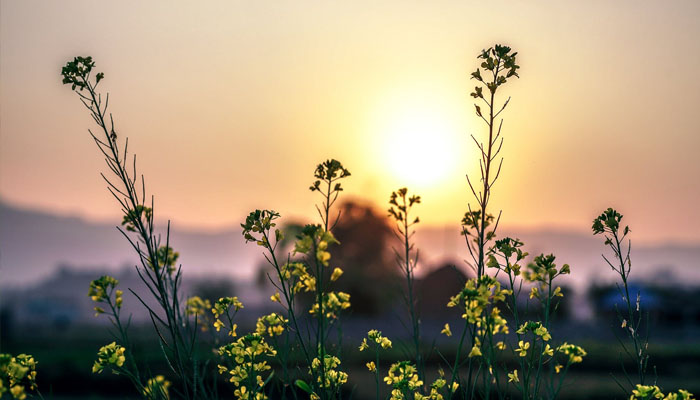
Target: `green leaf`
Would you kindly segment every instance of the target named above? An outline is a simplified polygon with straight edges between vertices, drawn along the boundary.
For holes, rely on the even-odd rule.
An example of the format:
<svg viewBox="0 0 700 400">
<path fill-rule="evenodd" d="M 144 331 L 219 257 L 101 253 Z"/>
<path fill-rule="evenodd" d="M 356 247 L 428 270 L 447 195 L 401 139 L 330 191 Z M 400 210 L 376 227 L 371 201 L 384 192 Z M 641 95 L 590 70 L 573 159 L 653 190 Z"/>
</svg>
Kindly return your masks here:
<svg viewBox="0 0 700 400">
<path fill-rule="evenodd" d="M 311 388 L 305 381 L 299 379 L 295 381 L 295 385 L 307 393 L 310 394 L 312 393 L 312 389 Z"/>
</svg>

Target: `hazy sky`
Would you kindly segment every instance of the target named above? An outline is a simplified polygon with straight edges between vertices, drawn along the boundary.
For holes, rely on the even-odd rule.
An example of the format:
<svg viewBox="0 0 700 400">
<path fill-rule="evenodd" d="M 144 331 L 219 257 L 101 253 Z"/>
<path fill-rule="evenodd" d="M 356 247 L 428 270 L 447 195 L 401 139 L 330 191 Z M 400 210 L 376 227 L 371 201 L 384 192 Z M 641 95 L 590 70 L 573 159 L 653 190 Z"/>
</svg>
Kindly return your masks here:
<svg viewBox="0 0 700 400">
<path fill-rule="evenodd" d="M 150 192 L 156 195 L 157 213 L 187 227 L 219 228 L 236 224 L 253 208 L 273 208 L 288 216 L 314 216 L 314 197 L 308 190 L 316 162 L 337 157 L 352 171 L 345 192 L 385 204 L 391 191 L 405 185 L 422 194 L 421 219 L 430 225 L 460 221 L 469 199 L 464 173 L 477 174 L 477 155 L 468 134 L 484 135 L 484 127 L 473 113 L 469 73 L 476 68 L 478 51 L 495 43 L 506 43 L 519 52 L 521 79 L 508 84 L 502 92 L 513 99 L 504 115 L 504 169 L 493 196 L 494 209 L 502 208 L 505 225 L 552 226 L 586 230 L 599 211 L 611 205 L 621 210 L 638 239 L 700 241 L 700 163 L 696 157 L 700 142 L 700 1 L 508 1 L 500 2 L 440 1 L 248 1 L 194 2 L 0 1 L 0 198 L 13 204 L 118 222 L 118 209 L 98 174 L 106 169 L 87 132 L 92 120 L 69 88 L 60 84 L 60 68 L 75 55 L 92 55 L 106 77 L 101 89 L 109 91 L 118 134 L 130 137 L 130 148 L 136 151 Z"/>
</svg>

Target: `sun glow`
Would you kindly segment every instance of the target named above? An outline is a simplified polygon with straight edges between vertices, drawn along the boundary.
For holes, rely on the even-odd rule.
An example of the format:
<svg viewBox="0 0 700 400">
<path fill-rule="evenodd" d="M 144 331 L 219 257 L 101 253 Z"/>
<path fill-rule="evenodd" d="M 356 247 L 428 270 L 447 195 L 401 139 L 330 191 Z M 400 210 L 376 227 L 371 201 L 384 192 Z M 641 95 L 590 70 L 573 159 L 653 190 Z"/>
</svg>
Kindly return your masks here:
<svg viewBox="0 0 700 400">
<path fill-rule="evenodd" d="M 448 117 L 436 109 L 424 107 L 406 107 L 394 113 L 388 118 L 383 135 L 385 139 L 384 148 L 388 150 L 385 156 L 386 168 L 400 184 L 422 187 L 434 187 L 444 182 L 456 166 L 457 136 L 456 129 Z"/>
</svg>

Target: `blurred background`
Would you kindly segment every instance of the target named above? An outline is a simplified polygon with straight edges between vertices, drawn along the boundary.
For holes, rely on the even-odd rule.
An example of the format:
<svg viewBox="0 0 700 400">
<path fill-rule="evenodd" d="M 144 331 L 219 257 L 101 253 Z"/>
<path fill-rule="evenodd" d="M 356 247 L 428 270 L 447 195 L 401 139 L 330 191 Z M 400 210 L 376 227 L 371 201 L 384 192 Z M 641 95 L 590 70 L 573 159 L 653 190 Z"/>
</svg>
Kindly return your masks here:
<svg viewBox="0 0 700 400">
<path fill-rule="evenodd" d="M 56 398 L 126 397 L 133 395 L 118 377 L 89 373 L 96 350 L 110 338 L 104 318 L 94 318 L 87 292 L 89 282 L 107 272 L 138 292 L 144 289 L 133 269 L 137 258 L 115 227 L 122 218 L 99 173 L 108 172 L 88 133 L 90 116 L 60 78 L 60 67 L 77 55 L 92 55 L 105 77 L 101 87 L 109 93 L 119 137 L 127 136 L 155 201 L 156 221 L 172 221 L 171 241 L 184 268 L 185 294 L 213 298 L 235 294 L 244 302 L 243 327 L 273 308 L 264 258 L 257 247 L 245 244 L 238 224 L 256 207 L 278 210 L 287 229 L 314 221 L 316 196 L 307 190 L 316 164 L 328 158 L 338 158 L 352 172 L 338 206 L 343 214 L 335 233 L 343 244 L 332 257 L 346 272 L 338 284 L 352 295 L 353 308 L 344 321 L 345 342 L 353 345 L 375 327 L 397 341 L 408 338 L 391 248 L 396 245 L 386 211 L 390 192 L 404 186 L 423 197 L 415 239 L 420 255 L 417 287 L 426 341 L 445 341 L 439 334 L 443 324 L 460 318 L 443 307 L 470 273 L 464 260 L 470 258 L 458 225 L 471 200 L 464 175 L 478 176 L 478 156 L 469 135 L 483 136 L 484 125 L 473 113 L 469 75 L 477 66 L 476 54 L 495 43 L 507 44 L 519 52 L 520 80 L 511 80 L 502 92 L 513 99 L 504 113 L 504 169 L 493 191 L 492 210 L 504 210 L 497 235 L 521 238 L 530 254 L 555 253 L 558 264 L 569 263 L 573 273 L 562 280 L 566 295 L 553 332 L 589 350 L 589 358 L 572 370 L 563 398 L 623 398 L 610 374 L 621 374 L 621 353 L 615 337 L 616 277 L 600 256 L 607 251 L 600 238 L 590 234 L 591 221 L 606 207 L 617 207 L 632 230 L 632 288 L 642 294 L 642 307 L 649 312 L 651 361 L 664 388 L 683 387 L 700 394 L 700 283 L 700 164 L 696 160 L 700 128 L 695 114 L 700 102 L 700 28 L 700 3 L 694 1 L 544 2 L 351 2 L 211 2 L 207 4 L 73 1 L 55 2 L 0 0 L 0 352 L 33 354 L 39 361 L 39 383 Z M 129 293 L 124 295 L 145 360 L 158 357 L 143 311 Z M 348 351 L 352 383 L 362 393 L 365 359 Z"/>
</svg>

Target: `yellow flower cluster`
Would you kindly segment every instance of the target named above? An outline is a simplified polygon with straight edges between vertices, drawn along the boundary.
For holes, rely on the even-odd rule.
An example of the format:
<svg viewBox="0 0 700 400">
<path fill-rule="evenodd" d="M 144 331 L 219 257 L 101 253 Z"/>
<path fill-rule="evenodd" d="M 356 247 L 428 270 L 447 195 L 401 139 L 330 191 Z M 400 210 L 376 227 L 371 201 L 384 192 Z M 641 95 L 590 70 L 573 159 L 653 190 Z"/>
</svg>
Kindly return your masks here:
<svg viewBox="0 0 700 400">
<path fill-rule="evenodd" d="M 111 343 L 102 347 L 101 347 L 97 354 L 98 359 L 95 362 L 92 369 L 92 373 L 101 373 L 105 367 L 111 367 L 116 374 L 116 369 L 122 367 L 125 361 L 125 355 L 124 357 L 125 347 L 116 344 L 116 342 Z"/>
<path fill-rule="evenodd" d="M 280 214 L 272 210 L 256 210 L 248 215 L 245 222 L 241 226 L 243 229 L 243 235 L 247 243 L 253 241 L 259 246 L 264 247 L 270 247 L 270 243 L 268 237 L 269 231 L 277 225 L 273 221 L 280 218 Z M 275 229 L 275 237 L 278 242 L 283 239 L 283 234 L 279 229 Z"/>
<path fill-rule="evenodd" d="M 134 209 L 130 210 L 124 215 L 122 223 L 126 230 L 132 232 L 136 232 L 148 222 L 152 220 L 153 214 L 153 210 L 149 207 L 142 205 L 137 205 Z"/>
<path fill-rule="evenodd" d="M 569 363 L 573 364 L 575 363 L 579 363 L 583 361 L 583 357 L 587 355 L 586 351 L 581 347 L 576 345 L 565 343 L 556 348 L 556 351 L 564 354 L 569 357 Z"/>
<path fill-rule="evenodd" d="M 284 332 L 286 324 L 288 323 L 288 320 L 279 315 L 275 313 L 271 313 L 271 314 L 263 316 L 259 318 L 256 323 L 256 328 L 255 333 L 262 336 L 266 333 L 271 337 L 280 335 Z"/>
<path fill-rule="evenodd" d="M 31 355 L 24 354 L 20 354 L 14 357 L 9 354 L 0 354 L 0 398 L 4 393 L 9 391 L 14 399 L 23 400 L 27 398 L 27 392 L 30 390 L 36 390 L 36 367 L 37 363 Z"/>
<path fill-rule="evenodd" d="M 528 321 L 528 322 L 523 323 L 520 327 L 516 332 L 519 334 L 524 334 L 528 332 L 532 332 L 536 335 L 542 338 L 543 341 L 548 341 L 551 339 L 551 335 L 546 327 L 545 327 L 539 322 Z"/>
<path fill-rule="evenodd" d="M 474 340 L 475 342 L 469 354 L 468 353 L 468 357 L 477 357 L 482 356 L 481 348 L 481 342 L 479 338 L 475 336 Z"/>
<path fill-rule="evenodd" d="M 215 320 L 213 325 L 218 333 L 222 328 L 226 326 L 220 319 L 221 316 L 225 316 L 229 323 L 229 330 L 228 335 L 234 337 L 236 336 L 236 331 L 237 325 L 233 323 L 233 316 L 236 312 L 243 308 L 243 304 L 239 301 L 237 297 L 223 297 L 218 299 L 211 310 Z M 231 308 L 233 308 L 233 315 L 231 314 Z"/>
<path fill-rule="evenodd" d="M 393 388 L 391 395 L 391 400 L 401 400 L 405 398 L 405 394 L 421 388 L 423 384 L 417 373 L 416 367 L 407 361 L 403 361 L 392 364 L 384 381 Z"/>
<path fill-rule="evenodd" d="M 363 351 L 369 348 L 368 341 L 374 343 L 384 349 L 392 348 L 392 342 L 387 338 L 383 336 L 381 331 L 375 330 L 369 330 L 368 333 L 367 338 L 364 338 L 359 348 L 360 351 Z"/>
<path fill-rule="evenodd" d="M 542 254 L 535 257 L 532 263 L 528 264 L 528 269 L 524 274 L 525 279 L 531 282 L 550 283 L 556 276 L 568 274 L 570 273 L 570 268 L 568 264 L 564 264 L 558 271 L 555 262 L 555 256 L 552 254 L 546 255 Z"/>
<path fill-rule="evenodd" d="M 172 384 L 161 375 L 158 375 L 154 378 L 149 379 L 143 390 L 143 395 L 148 399 L 169 399 L 169 388 Z"/>
<path fill-rule="evenodd" d="M 201 317 L 205 315 L 208 311 L 212 309 L 211 302 L 207 299 L 203 299 L 198 296 L 194 296 L 187 299 L 186 304 L 186 309 L 185 311 L 186 315 L 195 315 Z"/>
<path fill-rule="evenodd" d="M 224 365 L 218 365 L 219 374 L 228 373 L 230 377 L 229 381 L 233 383 L 237 388 L 234 393 L 238 400 L 246 400 L 251 399 L 260 400 L 266 398 L 262 390 L 265 382 L 261 374 L 271 369 L 265 358 L 273 357 L 277 354 L 276 350 L 266 342 L 262 336 L 258 334 L 249 334 L 233 342 L 219 348 L 219 354 L 231 361 L 234 366 L 230 368 Z M 251 384 L 252 381 L 256 381 L 254 385 Z"/>
<path fill-rule="evenodd" d="M 157 249 L 156 255 L 158 266 L 158 268 L 154 268 L 153 263 L 149 261 L 149 267 L 155 271 L 160 273 L 160 269 L 167 266 L 167 271 L 170 275 L 177 269 L 176 264 L 179 257 L 179 253 L 174 251 L 173 247 L 166 246 L 162 246 Z"/>
<path fill-rule="evenodd" d="M 323 383 L 325 388 L 336 389 L 341 385 L 347 382 L 348 374 L 345 372 L 337 370 L 341 363 L 340 359 L 337 357 L 329 355 L 324 355 L 323 375 L 321 369 L 321 360 L 317 357 L 312 360 L 310 371 L 311 374 L 317 376 L 317 383 Z"/>
<path fill-rule="evenodd" d="M 302 263 L 288 263 L 281 268 L 281 273 L 283 278 L 289 280 L 294 280 L 290 284 L 291 288 L 290 290 L 293 295 L 303 290 L 305 292 L 311 292 L 315 290 L 316 284 L 316 278 L 311 275 L 307 270 L 306 266 Z"/>
<path fill-rule="evenodd" d="M 330 252 L 328 250 L 329 245 L 334 244 L 339 244 L 339 241 L 335 238 L 331 232 L 327 231 L 320 225 L 306 225 L 303 229 L 298 241 L 295 244 L 294 253 L 300 253 L 307 254 L 314 250 L 316 261 L 326 267 L 328 267 L 331 256 Z"/>
<path fill-rule="evenodd" d="M 511 294 L 511 290 L 501 288 L 500 284 L 495 278 L 485 275 L 481 277 L 469 279 L 466 283 L 464 289 L 459 293 L 451 298 L 447 305 L 449 307 L 459 306 L 466 311 L 461 317 L 474 324 L 480 321 L 486 307 L 490 304 L 505 300 L 505 296 Z"/>
<path fill-rule="evenodd" d="M 681 389 L 676 393 L 669 393 L 666 395 L 663 394 L 658 386 L 648 386 L 637 384 L 629 399 L 634 400 L 638 399 L 643 400 L 659 399 L 668 400 L 694 400 L 695 398 L 691 392 Z"/>
<path fill-rule="evenodd" d="M 323 300 L 322 305 L 326 318 L 333 319 L 337 318 L 337 313 L 341 310 L 346 309 L 350 307 L 350 295 L 344 292 L 329 292 L 323 294 L 322 298 Z M 319 304 L 315 303 L 309 311 L 310 314 L 317 315 L 319 311 Z"/>
<path fill-rule="evenodd" d="M 446 380 L 441 376 L 434 381 L 430 386 L 430 391 L 428 395 L 423 395 L 417 392 L 413 395 L 415 400 L 443 400 L 444 398 L 440 391 L 444 387 L 446 386 Z M 451 386 L 451 392 L 455 392 L 459 386 L 458 382 L 453 382 Z"/>
<path fill-rule="evenodd" d="M 489 315 L 484 317 L 479 321 L 476 322 L 478 327 L 484 326 L 487 322 L 491 328 L 491 332 L 493 336 L 501 332 L 506 335 L 509 333 L 509 329 L 507 325 L 507 320 L 500 315 L 500 309 L 494 305 L 491 310 Z M 478 333 L 480 336 L 484 334 L 483 330 L 479 329 Z M 486 320 L 488 317 L 488 321 Z"/>
<path fill-rule="evenodd" d="M 207 299 L 203 299 L 198 296 L 194 296 L 187 299 L 186 304 L 185 314 L 189 316 L 195 316 L 199 325 L 200 325 L 202 331 L 207 331 L 212 322 L 208 312 L 212 309 L 211 302 Z"/>
<path fill-rule="evenodd" d="M 105 303 L 118 309 L 121 308 L 123 300 L 122 297 L 124 293 L 120 290 L 114 290 L 118 284 L 118 280 L 110 276 L 105 275 L 96 280 L 92 281 L 89 288 L 88 295 L 91 299 L 93 301 L 97 303 Z M 105 310 L 99 306 L 95 306 L 94 309 L 96 313 L 95 316 L 105 313 Z M 114 302 L 113 304 L 111 298 L 113 291 L 115 295 Z"/>
<path fill-rule="evenodd" d="M 541 300 L 542 293 L 544 293 L 547 289 L 547 285 L 542 282 L 538 288 L 538 286 L 534 286 L 531 288 L 529 298 L 531 299 L 536 298 Z M 561 287 L 557 286 L 554 290 L 551 295 L 552 298 L 557 297 L 563 297 L 563 295 Z"/>
</svg>

